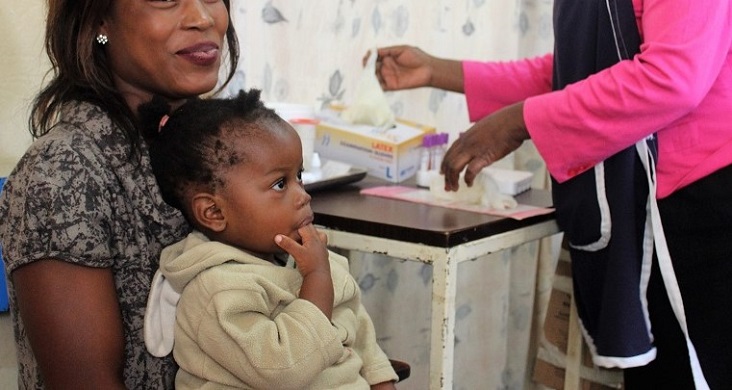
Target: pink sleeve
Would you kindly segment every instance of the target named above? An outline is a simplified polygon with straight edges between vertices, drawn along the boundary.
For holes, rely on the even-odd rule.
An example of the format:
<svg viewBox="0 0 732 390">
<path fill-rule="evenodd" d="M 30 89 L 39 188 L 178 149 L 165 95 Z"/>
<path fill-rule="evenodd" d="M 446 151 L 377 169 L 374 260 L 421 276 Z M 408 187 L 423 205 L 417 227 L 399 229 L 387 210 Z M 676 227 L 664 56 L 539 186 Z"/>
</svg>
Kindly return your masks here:
<svg viewBox="0 0 732 390">
<path fill-rule="evenodd" d="M 552 77 L 552 65 L 553 57 L 550 53 L 541 57 L 509 62 L 485 62 L 463 61 L 464 88 L 470 120 L 474 122 L 491 113 L 503 107 L 526 99 L 531 96 L 551 91 Z"/>
<path fill-rule="evenodd" d="M 728 60 L 732 39 L 731 2 L 727 0 L 644 0 L 641 18 L 643 41 L 640 53 L 631 60 L 623 61 L 586 79 L 569 86 L 563 90 L 530 98 L 525 102 L 524 113 L 527 127 L 537 148 L 544 159 L 551 174 L 560 182 L 566 180 L 660 129 L 675 125 L 702 103 Z"/>
</svg>

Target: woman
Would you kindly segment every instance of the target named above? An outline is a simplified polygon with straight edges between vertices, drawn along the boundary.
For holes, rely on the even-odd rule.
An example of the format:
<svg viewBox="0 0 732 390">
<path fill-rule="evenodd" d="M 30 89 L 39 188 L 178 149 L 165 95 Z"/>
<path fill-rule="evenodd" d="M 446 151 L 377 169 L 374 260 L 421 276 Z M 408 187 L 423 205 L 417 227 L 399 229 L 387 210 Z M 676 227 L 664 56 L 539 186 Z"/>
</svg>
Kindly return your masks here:
<svg viewBox="0 0 732 390">
<path fill-rule="evenodd" d="M 730 245 L 732 230 L 732 127 L 728 121 L 732 106 L 732 7 L 731 2 L 678 0 L 554 1 L 555 52 L 545 56 L 508 63 L 457 61 L 433 57 L 414 47 L 399 46 L 378 49 L 377 75 L 386 91 L 429 86 L 465 93 L 471 119 L 477 122 L 448 149 L 442 165 L 447 190 L 457 190 L 459 175 L 465 168 L 465 184 L 471 185 L 478 171 L 516 149 L 525 140 L 531 138 L 545 161 L 558 189 L 576 196 L 572 182 L 629 149 L 632 163 L 637 156 L 634 146 L 656 133 L 658 144 L 657 169 L 649 186 L 655 193 L 660 221 L 652 218 L 659 261 L 638 263 L 640 299 L 649 302 L 641 320 L 651 347 L 628 359 L 598 359 L 625 369 L 626 388 L 726 388 L 731 382 L 732 318 L 722 309 L 732 304 Z M 615 184 L 629 187 L 621 195 L 640 191 L 647 180 L 643 171 L 640 176 L 627 176 L 605 190 L 619 192 Z M 640 233 L 627 237 L 631 245 L 646 246 L 643 235 L 644 219 L 630 219 Z M 619 205 L 631 214 L 635 204 L 645 216 L 645 198 L 642 203 Z M 617 26 L 631 27 L 627 36 L 616 33 Z M 630 310 L 621 306 L 612 316 L 617 319 Z M 594 68 L 606 56 L 614 56 L 613 62 Z M 664 230 L 670 257 L 660 239 L 660 229 Z M 579 283 L 588 282 L 574 273 L 576 295 Z M 572 217 L 558 208 L 558 220 Z M 573 267 L 578 267 L 577 251 L 572 252 Z M 578 212 L 579 219 L 592 217 Z"/>
<path fill-rule="evenodd" d="M 189 0 L 165 1 L 131 0 L 50 0 L 45 44 L 53 65 L 54 76 L 35 100 L 30 121 L 32 133 L 37 139 L 9 177 L 0 200 L 0 236 L 9 279 L 9 291 L 18 352 L 20 388 L 70 388 L 111 389 L 172 388 L 176 367 L 171 357 L 156 358 L 146 352 L 143 340 L 143 316 L 150 284 L 162 248 L 184 237 L 190 230 L 180 213 L 162 201 L 152 174 L 146 148 L 137 127 L 136 108 L 157 94 L 176 107 L 186 99 L 214 90 L 223 54 L 228 50 L 231 79 L 238 59 L 238 46 L 229 15 L 229 0 Z"/>
</svg>

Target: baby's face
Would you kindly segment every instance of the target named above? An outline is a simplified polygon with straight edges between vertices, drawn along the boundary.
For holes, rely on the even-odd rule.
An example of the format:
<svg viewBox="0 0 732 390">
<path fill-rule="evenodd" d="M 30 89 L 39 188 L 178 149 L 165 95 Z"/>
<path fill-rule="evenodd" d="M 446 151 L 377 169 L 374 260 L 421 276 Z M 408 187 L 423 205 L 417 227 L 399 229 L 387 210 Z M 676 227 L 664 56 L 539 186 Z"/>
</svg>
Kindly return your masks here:
<svg viewBox="0 0 732 390">
<path fill-rule="evenodd" d="M 218 192 L 223 201 L 220 207 L 225 214 L 227 222 L 226 228 L 222 235 L 223 240 L 244 250 L 265 256 L 283 251 L 275 244 L 274 238 L 278 234 L 283 234 L 301 243 L 301 238 L 297 231 L 300 227 L 312 223 L 313 215 L 310 205 L 311 196 L 305 191 L 301 178 L 303 161 L 300 140 L 294 129 L 285 121 L 272 125 L 278 127 L 265 136 L 259 135 L 253 138 L 237 138 L 233 141 L 242 145 L 235 145 L 237 150 L 246 150 L 249 157 L 246 161 L 229 169 L 224 176 L 226 185 Z"/>
</svg>

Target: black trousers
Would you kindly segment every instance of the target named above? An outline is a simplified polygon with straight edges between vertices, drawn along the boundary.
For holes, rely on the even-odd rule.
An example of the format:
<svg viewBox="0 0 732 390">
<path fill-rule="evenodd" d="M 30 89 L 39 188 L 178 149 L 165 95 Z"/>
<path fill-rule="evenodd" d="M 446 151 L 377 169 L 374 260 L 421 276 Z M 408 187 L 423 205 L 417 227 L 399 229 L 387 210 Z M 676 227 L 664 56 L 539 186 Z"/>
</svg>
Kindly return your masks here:
<svg viewBox="0 0 732 390">
<path fill-rule="evenodd" d="M 705 378 L 712 389 L 732 389 L 732 164 L 690 185 L 659 201 L 659 208 L 674 269 L 679 284 L 691 339 L 698 355 Z M 647 366 L 628 369 L 624 372 L 626 389 L 694 389 L 686 343 L 680 327 L 672 311 L 655 257 L 648 289 L 648 301 L 652 331 L 657 351 L 657 358 Z"/>
</svg>

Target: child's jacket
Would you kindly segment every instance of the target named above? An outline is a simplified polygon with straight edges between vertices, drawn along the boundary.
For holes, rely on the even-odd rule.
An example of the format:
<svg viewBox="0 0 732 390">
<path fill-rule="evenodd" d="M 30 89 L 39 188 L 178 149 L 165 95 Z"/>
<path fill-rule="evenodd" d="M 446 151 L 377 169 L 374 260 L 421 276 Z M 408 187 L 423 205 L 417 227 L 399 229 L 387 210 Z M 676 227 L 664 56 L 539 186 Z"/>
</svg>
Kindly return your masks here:
<svg viewBox="0 0 732 390">
<path fill-rule="evenodd" d="M 347 259 L 331 252 L 330 257 L 335 296 L 331 322 L 314 304 L 297 297 L 303 279 L 295 266 L 278 266 L 222 243 L 209 241 L 203 234 L 194 231 L 184 240 L 165 249 L 161 257 L 160 271 L 176 291 L 181 293 L 176 312 L 174 358 L 181 367 L 176 377 L 176 388 L 333 389 L 368 389 L 369 385 L 398 379 L 387 357 L 377 344 L 372 322 L 361 303 L 359 286 L 349 273 Z M 148 304 L 148 316 L 155 316 L 155 304 Z"/>
</svg>

